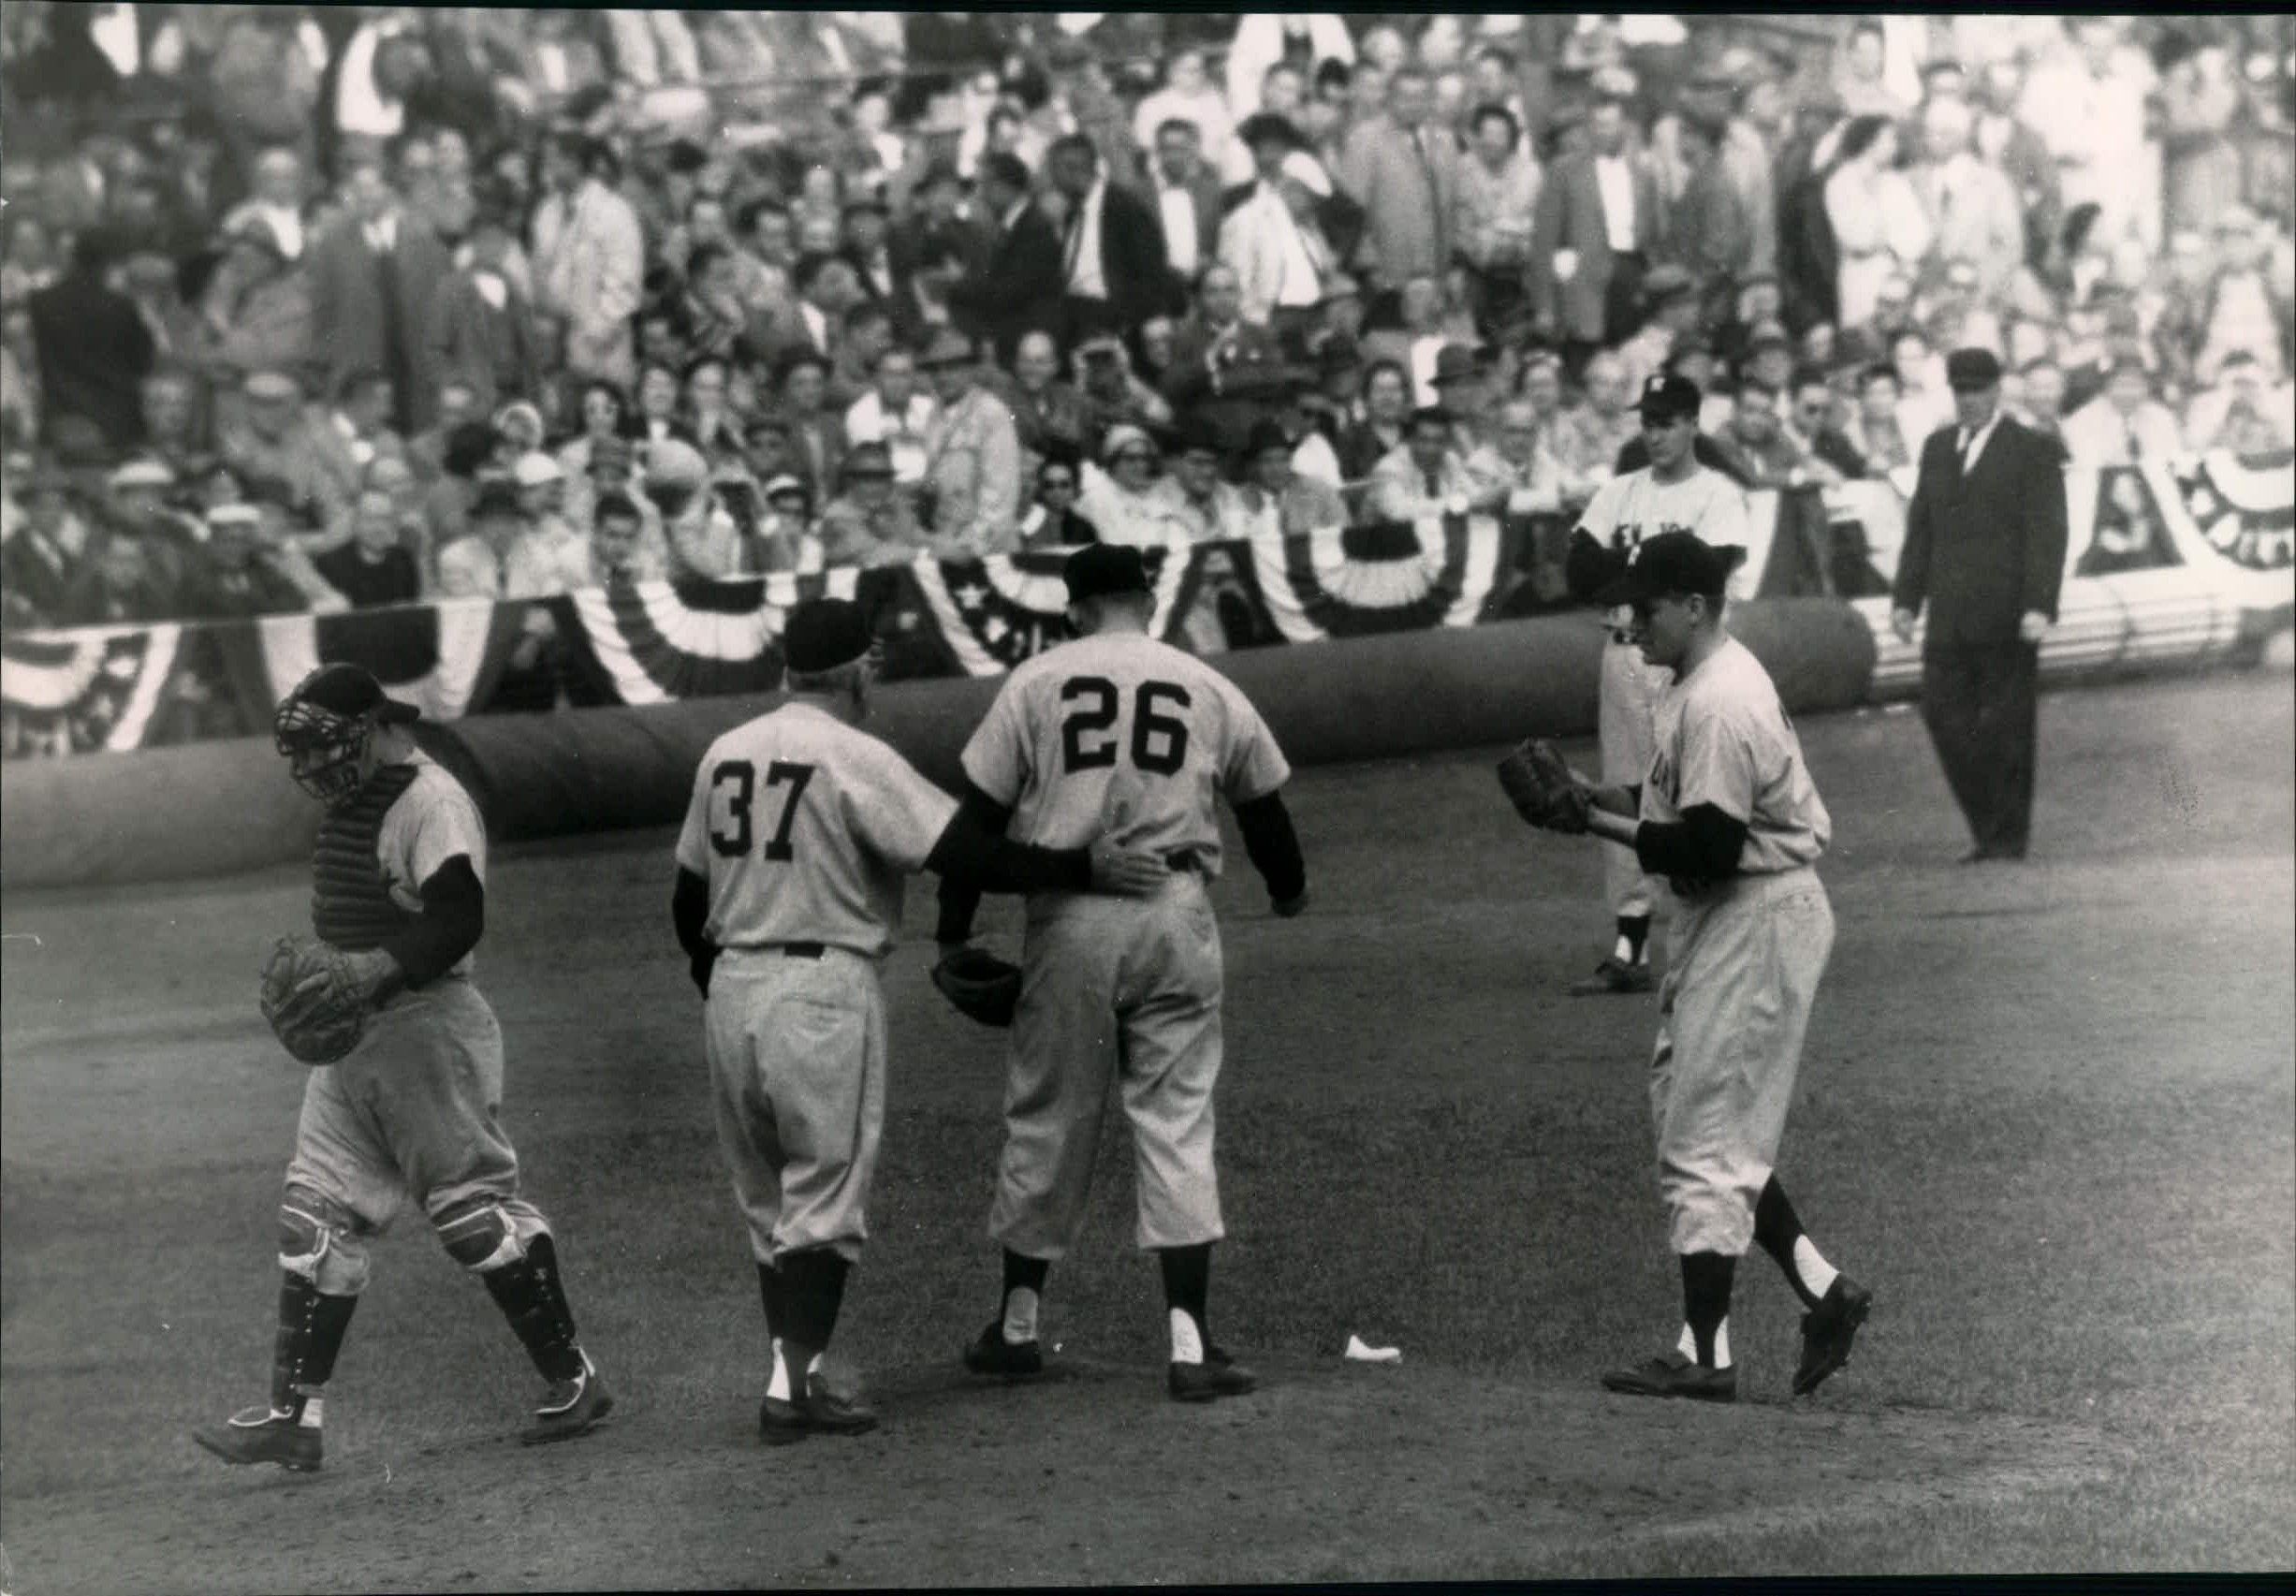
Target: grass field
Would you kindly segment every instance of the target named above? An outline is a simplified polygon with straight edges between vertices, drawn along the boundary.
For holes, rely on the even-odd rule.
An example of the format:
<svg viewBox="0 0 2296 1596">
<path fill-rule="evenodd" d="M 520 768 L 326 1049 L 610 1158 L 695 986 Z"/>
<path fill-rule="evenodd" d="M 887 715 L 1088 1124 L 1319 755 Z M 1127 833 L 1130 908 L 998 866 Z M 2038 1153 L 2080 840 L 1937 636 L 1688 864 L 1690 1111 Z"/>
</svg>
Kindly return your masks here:
<svg viewBox="0 0 2296 1596">
<path fill-rule="evenodd" d="M 1654 1003 L 1561 996 L 1605 939 L 1594 848 L 1525 832 L 1495 789 L 1487 752 L 1303 772 L 1292 793 L 1318 900 L 1302 920 L 1273 921 L 1248 867 L 1221 885 L 1230 997 L 1219 1135 L 1230 1237 L 1214 1266 L 1213 1331 L 1265 1370 L 1260 1395 L 1195 1411 L 1164 1402 L 1155 1270 L 1130 1248 L 1130 1157 L 1107 1143 L 1088 1239 L 1053 1276 L 1046 1320 L 1066 1372 L 1033 1389 L 973 1388 L 954 1354 L 994 1308 L 996 1256 L 984 1233 L 1002 1070 L 994 1040 L 942 1005 L 913 946 L 887 966 L 895 1055 L 884 1177 L 839 1341 L 888 1413 L 877 1435 L 768 1452 L 753 1440 L 763 1351 L 753 1280 L 707 1122 L 697 1007 L 667 930 L 668 837 L 620 836 L 498 856 L 479 974 L 510 1039 L 508 1122 L 560 1237 L 578 1317 L 623 1406 L 594 1438 L 534 1453 L 511 1442 L 537 1384 L 491 1307 L 417 1224 L 386 1239 L 329 1398 L 329 1470 L 314 1479 L 222 1468 L 186 1432 L 262 1392 L 275 1286 L 271 1216 L 301 1083 L 253 1013 L 258 949 L 304 913 L 295 871 L 206 886 L 7 899 L 0 1118 L 0 1532 L 7 1590 L 402 1589 L 2286 1567 L 2296 1564 L 2296 877 L 2289 679 L 2271 673 L 2058 694 L 2044 700 L 2038 857 L 2026 866 L 1957 870 L 1963 834 L 1914 716 L 1834 716 L 1800 727 L 1837 835 L 1825 867 L 1839 928 L 1781 1168 L 1821 1246 L 1879 1294 L 1854 1363 L 1811 1399 L 1789 1398 L 1796 1309 L 1765 1260 L 1748 1262 L 1732 1321 L 1744 1396 L 1733 1411 L 1605 1398 L 1593 1376 L 1671 1340 L 1678 1306 L 1654 1190 L 1643 1078 Z M 1397 1369 L 1343 1362 L 1348 1334 L 1404 1349 Z"/>
</svg>

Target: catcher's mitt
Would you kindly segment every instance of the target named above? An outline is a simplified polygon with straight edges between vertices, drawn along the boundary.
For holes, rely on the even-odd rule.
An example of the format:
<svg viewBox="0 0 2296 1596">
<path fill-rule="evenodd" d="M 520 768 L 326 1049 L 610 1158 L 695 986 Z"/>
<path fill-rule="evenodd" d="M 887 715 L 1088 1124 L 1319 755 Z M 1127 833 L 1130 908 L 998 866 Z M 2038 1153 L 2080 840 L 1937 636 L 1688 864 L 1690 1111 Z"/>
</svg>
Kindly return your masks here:
<svg viewBox="0 0 2296 1596">
<path fill-rule="evenodd" d="M 1013 1022 L 1020 995 L 1021 974 L 1019 968 L 986 951 L 968 947 L 954 950 L 938 962 L 930 974 L 934 984 L 961 1013 L 982 1024 L 1008 1028 Z"/>
<path fill-rule="evenodd" d="M 260 1010 L 288 1052 L 300 1061 L 314 1065 L 332 1063 L 348 1055 L 361 1039 L 372 996 L 350 954 L 316 938 L 300 935 L 278 938 L 261 969 Z"/>
<path fill-rule="evenodd" d="M 1497 766 L 1498 780 L 1522 818 L 1533 827 L 1569 833 L 1584 832 L 1587 827 L 1589 795 L 1551 743 L 1543 739 L 1528 739 L 1511 751 Z"/>
</svg>

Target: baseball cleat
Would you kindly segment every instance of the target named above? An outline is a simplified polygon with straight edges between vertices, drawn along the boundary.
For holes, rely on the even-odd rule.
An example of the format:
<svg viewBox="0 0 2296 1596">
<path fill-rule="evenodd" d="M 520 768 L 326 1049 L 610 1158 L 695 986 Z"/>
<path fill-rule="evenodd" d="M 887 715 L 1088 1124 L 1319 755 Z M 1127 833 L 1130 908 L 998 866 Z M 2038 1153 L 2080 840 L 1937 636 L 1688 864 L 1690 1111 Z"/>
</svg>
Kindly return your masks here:
<svg viewBox="0 0 2296 1596">
<path fill-rule="evenodd" d="M 1206 1344 L 1203 1362 L 1194 1364 L 1173 1362 L 1168 1366 L 1168 1390 L 1172 1399 L 1184 1402 L 1204 1402 L 1225 1397 L 1246 1395 L 1256 1388 L 1256 1377 L 1249 1369 L 1236 1363 L 1224 1350 Z"/>
<path fill-rule="evenodd" d="M 199 1426 L 192 1433 L 197 1444 L 230 1464 L 241 1465 L 270 1463 L 295 1472 L 316 1472 L 322 1467 L 323 1448 L 322 1431 L 315 1426 L 304 1426 L 294 1413 L 263 1405 L 241 1411 L 221 1425 Z"/>
<path fill-rule="evenodd" d="M 1631 1367 L 1606 1372 L 1601 1377 L 1603 1387 L 1615 1393 L 1650 1397 L 1679 1398 L 1716 1402 L 1733 1402 L 1736 1395 L 1735 1367 L 1718 1369 L 1698 1365 L 1676 1350 Z"/>
<path fill-rule="evenodd" d="M 1568 989 L 1571 996 L 1582 996 L 1645 993 L 1653 989 L 1654 980 L 1648 962 L 1628 963 L 1614 957 L 1605 959 L 1590 976 L 1572 983 Z"/>
<path fill-rule="evenodd" d="M 613 1406 L 613 1398 L 585 1352 L 582 1372 L 572 1379 L 552 1383 L 535 1414 L 535 1422 L 520 1435 L 522 1443 L 536 1444 L 569 1439 L 587 1432 L 607 1417 Z"/>
<path fill-rule="evenodd" d="M 973 1373 L 1012 1379 L 1024 1379 L 1041 1374 L 1045 1366 L 1040 1344 L 1035 1339 L 1016 1344 L 1003 1339 L 1002 1320 L 992 1321 L 976 1340 L 968 1345 L 962 1356 L 966 1369 Z"/>
<path fill-rule="evenodd" d="M 1872 1292 L 1840 1273 L 1817 1307 L 1806 1314 L 1803 1321 L 1803 1352 L 1791 1386 L 1794 1395 L 1806 1395 L 1849 1361 L 1856 1331 L 1867 1317 L 1872 1305 Z"/>
<path fill-rule="evenodd" d="M 783 1399 L 768 1396 L 762 1400 L 759 1414 L 760 1438 L 769 1445 L 790 1444 L 814 1433 L 858 1435 L 876 1428 L 880 1419 L 876 1411 L 859 1400 L 811 1387 L 801 1399 Z"/>
</svg>

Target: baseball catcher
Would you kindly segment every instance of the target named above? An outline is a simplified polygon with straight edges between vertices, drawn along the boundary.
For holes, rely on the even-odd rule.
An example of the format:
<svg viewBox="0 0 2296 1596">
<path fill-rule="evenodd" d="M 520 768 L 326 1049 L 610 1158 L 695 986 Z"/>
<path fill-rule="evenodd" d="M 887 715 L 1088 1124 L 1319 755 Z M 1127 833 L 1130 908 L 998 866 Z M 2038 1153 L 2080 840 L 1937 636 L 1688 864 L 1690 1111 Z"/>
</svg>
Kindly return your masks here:
<svg viewBox="0 0 2296 1596">
<path fill-rule="evenodd" d="M 501 1129 L 502 1035 L 492 1011 L 471 982 L 472 954 L 484 927 L 486 833 L 471 798 L 448 773 L 417 751 L 406 725 L 419 711 L 389 698 L 366 669 L 340 663 L 316 669 L 287 696 L 274 719 L 275 742 L 299 784 L 327 806 L 314 852 L 314 934 L 280 938 L 261 969 L 260 1007 L 285 1047 L 311 1068 L 279 1212 L 282 1282 L 270 1401 L 193 1432 L 197 1443 L 228 1462 L 316 1471 L 322 1464 L 323 1394 L 369 1271 L 367 1246 L 410 1199 L 420 1208 L 450 1256 L 479 1278 L 548 1385 L 523 1441 L 548 1442 L 586 1433 L 608 1413 L 613 1400 L 578 1341 L 545 1216 L 520 1196 L 518 1156 Z"/>
</svg>

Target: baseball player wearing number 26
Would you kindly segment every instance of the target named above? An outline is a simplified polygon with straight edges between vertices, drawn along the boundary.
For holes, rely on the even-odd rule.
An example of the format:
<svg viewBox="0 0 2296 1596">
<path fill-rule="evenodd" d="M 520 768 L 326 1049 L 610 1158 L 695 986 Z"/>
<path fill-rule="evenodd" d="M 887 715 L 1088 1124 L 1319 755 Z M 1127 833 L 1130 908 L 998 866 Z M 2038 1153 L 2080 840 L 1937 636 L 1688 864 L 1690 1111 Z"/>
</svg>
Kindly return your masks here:
<svg viewBox="0 0 2296 1596">
<path fill-rule="evenodd" d="M 483 1283 L 549 1387 L 523 1441 L 545 1442 L 585 1433 L 607 1414 L 613 1401 L 577 1338 L 547 1221 L 520 1193 L 519 1160 L 498 1120 L 505 1067 L 501 1029 L 469 975 L 485 918 L 486 836 L 475 805 L 450 774 L 417 751 L 405 726 L 419 711 L 387 696 L 372 673 L 338 663 L 314 670 L 282 703 L 275 720 L 275 742 L 300 785 L 327 805 L 314 856 L 314 927 L 358 988 L 346 1000 L 365 1016 L 354 1047 L 310 1073 L 279 1213 L 283 1277 L 270 1402 L 193 1432 L 197 1443 L 228 1462 L 315 1471 L 322 1463 L 322 1397 L 370 1269 L 365 1240 L 383 1232 L 407 1198 L 419 1205 L 449 1255 Z"/>
<path fill-rule="evenodd" d="M 1060 851 L 1017 846 L 969 823 L 955 801 L 860 725 L 868 714 L 876 660 L 867 622 L 853 603 L 819 599 L 793 608 L 782 638 L 791 696 L 785 704 L 719 737 L 702 758 L 678 848 L 672 919 L 706 1003 L 706 1042 L 718 1134 L 756 1264 L 772 1361 L 759 1422 L 762 1440 L 779 1445 L 816 1433 L 862 1433 L 878 1423 L 873 1409 L 815 1377 L 841 1309 L 846 1278 L 866 1239 L 866 1207 L 881 1144 L 886 1062 L 885 1019 L 877 972 L 900 920 L 903 875 L 928 868 L 992 890 L 1152 891 L 1168 873 L 1154 856 L 1083 837 Z"/>
<path fill-rule="evenodd" d="M 1002 1310 L 964 1354 L 973 1372 L 1016 1378 L 1042 1371 L 1036 1315 L 1050 1265 L 1072 1246 L 1081 1224 L 1105 1102 L 1119 1091 L 1135 1142 L 1138 1245 L 1159 1253 L 1168 1306 L 1170 1396 L 1192 1403 L 1250 1391 L 1255 1378 L 1210 1340 L 1206 1325 L 1211 1244 L 1224 1235 L 1214 1164 L 1213 1093 L 1221 1060 L 1221 956 L 1217 920 L 1206 891 L 1221 862 L 1215 797 L 1225 795 L 1279 915 L 1297 915 L 1307 900 L 1304 862 L 1280 792 L 1290 769 L 1257 710 L 1224 676 L 1147 634 L 1155 603 L 1138 549 L 1100 544 L 1071 556 L 1064 569 L 1072 621 L 1083 636 L 1025 662 L 1009 678 L 964 751 L 965 807 L 991 829 L 1057 847 L 1097 834 L 1160 855 L 1170 870 L 1163 890 L 1143 900 L 1118 901 L 1054 891 L 1031 895 L 1004 1106 L 1006 1132 L 988 1228 L 1005 1250 Z M 974 898 L 944 878 L 939 939 L 945 950 L 969 941 Z"/>
<path fill-rule="evenodd" d="M 1650 1078 L 1661 1188 L 1683 1282 L 1685 1323 L 1674 1352 L 1602 1376 L 1611 1391 L 1731 1401 L 1737 1393 L 1726 1324 L 1736 1262 L 1752 1241 L 1771 1254 L 1806 1307 L 1795 1394 L 1810 1392 L 1846 1362 L 1872 1294 L 1829 1265 L 1806 1236 L 1774 1171 L 1812 1004 L 1834 939 L 1834 915 L 1813 866 L 1830 840 L 1830 822 L 1767 672 L 1721 625 L 1727 578 L 1744 551 L 1674 531 L 1644 539 L 1624 574 L 1601 596 L 1632 608 L 1633 635 L 1645 660 L 1674 673 L 1657 706 L 1651 763 L 1639 788 L 1595 788 L 1587 829 L 1632 849 L 1644 870 L 1668 880 L 1677 900 Z"/>
</svg>

